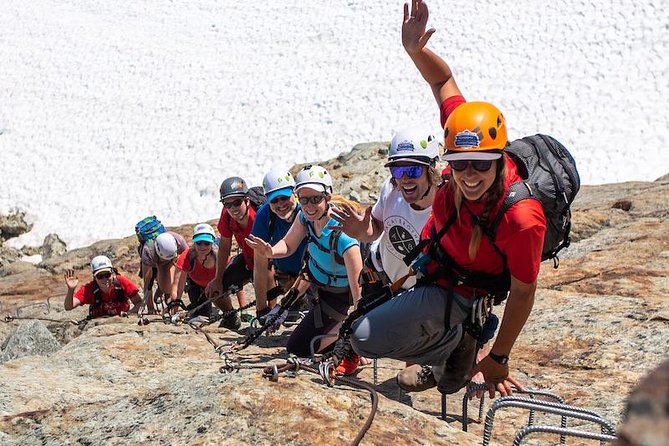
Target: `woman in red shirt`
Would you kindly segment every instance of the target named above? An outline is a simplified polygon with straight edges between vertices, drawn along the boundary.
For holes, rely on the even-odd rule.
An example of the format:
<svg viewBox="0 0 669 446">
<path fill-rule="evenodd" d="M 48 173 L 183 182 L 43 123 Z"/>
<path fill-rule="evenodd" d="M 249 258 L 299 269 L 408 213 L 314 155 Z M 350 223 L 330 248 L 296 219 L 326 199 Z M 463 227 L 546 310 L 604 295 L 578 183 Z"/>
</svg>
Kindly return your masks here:
<svg viewBox="0 0 669 446">
<path fill-rule="evenodd" d="M 204 293 L 207 284 L 215 277 L 216 271 L 217 252 L 214 244 L 215 240 L 214 229 L 208 224 L 202 223 L 195 226 L 192 245 L 179 255 L 176 264 L 176 271 L 171 294 L 180 300 L 187 283 L 188 285 L 188 294 L 190 302 L 189 310 L 197 307 L 207 300 Z M 213 304 L 209 302 L 196 311 L 192 316 L 201 316 L 210 317 Z"/>
<path fill-rule="evenodd" d="M 511 207 L 502 216 L 493 240 L 486 233 L 501 206 L 510 184 L 521 180 L 514 163 L 504 153 L 507 142 L 505 117 L 494 105 L 483 102 L 466 103 L 446 63 L 425 46 L 435 29 L 426 30 L 428 11 L 422 0 L 413 0 L 410 14 L 406 3 L 402 31 L 403 45 L 421 74 L 430 85 L 442 112 L 446 152 L 443 158 L 449 162 L 449 180 L 437 190 L 430 217 L 421 237 L 432 240 L 428 246 L 430 260 L 416 286 L 370 312 L 355 322 L 351 342 L 356 352 L 367 357 L 389 357 L 416 364 L 398 373 L 397 384 L 406 391 L 420 391 L 437 386 L 441 393 L 456 393 L 476 373 L 481 372 L 491 396 L 498 390 L 502 396 L 512 394 L 511 385 L 520 386 L 509 374 L 508 360 L 511 350 L 530 313 L 533 304 L 546 226 L 543 210 L 538 200 L 522 200 Z M 499 332 L 490 351 L 475 365 L 477 340 L 472 334 L 478 326 L 468 324 L 476 304 L 487 303 L 508 293 L 508 298 Z"/>
</svg>

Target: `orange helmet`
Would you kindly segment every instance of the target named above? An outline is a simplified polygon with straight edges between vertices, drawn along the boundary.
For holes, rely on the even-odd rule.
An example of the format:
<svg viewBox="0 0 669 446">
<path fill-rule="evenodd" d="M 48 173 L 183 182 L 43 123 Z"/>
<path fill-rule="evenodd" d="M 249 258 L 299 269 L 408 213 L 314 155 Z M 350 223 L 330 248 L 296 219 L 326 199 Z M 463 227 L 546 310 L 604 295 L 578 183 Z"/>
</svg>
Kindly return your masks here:
<svg viewBox="0 0 669 446">
<path fill-rule="evenodd" d="M 487 102 L 467 102 L 458 106 L 449 116 L 444 127 L 446 152 L 442 159 L 447 161 L 456 160 L 486 160 L 499 158 L 508 142 L 505 119 L 497 107 Z"/>
</svg>

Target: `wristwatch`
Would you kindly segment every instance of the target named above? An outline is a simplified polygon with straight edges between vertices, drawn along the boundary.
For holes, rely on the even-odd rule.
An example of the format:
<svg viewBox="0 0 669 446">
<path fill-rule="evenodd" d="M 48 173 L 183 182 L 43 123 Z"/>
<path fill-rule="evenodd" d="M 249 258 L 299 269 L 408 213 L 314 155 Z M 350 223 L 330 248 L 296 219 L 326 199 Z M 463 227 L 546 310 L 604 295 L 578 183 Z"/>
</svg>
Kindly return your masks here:
<svg viewBox="0 0 669 446">
<path fill-rule="evenodd" d="M 489 352 L 488 355 L 491 359 L 498 363 L 502 365 L 506 365 L 507 364 L 509 360 L 509 356 L 507 355 L 499 355 L 492 353 L 494 352 Z"/>
</svg>

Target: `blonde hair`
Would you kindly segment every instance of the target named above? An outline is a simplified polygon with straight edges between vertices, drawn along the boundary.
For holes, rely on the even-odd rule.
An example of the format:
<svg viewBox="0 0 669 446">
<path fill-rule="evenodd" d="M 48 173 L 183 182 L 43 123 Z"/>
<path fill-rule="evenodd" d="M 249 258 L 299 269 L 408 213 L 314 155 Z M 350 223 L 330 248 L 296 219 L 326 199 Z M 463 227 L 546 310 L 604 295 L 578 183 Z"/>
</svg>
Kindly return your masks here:
<svg viewBox="0 0 669 446">
<path fill-rule="evenodd" d="M 359 213 L 364 212 L 365 208 L 361 204 L 357 202 L 347 198 L 341 195 L 329 195 L 328 201 L 335 206 L 343 204 L 348 205 L 354 210 Z"/>
<path fill-rule="evenodd" d="M 468 253 L 470 260 L 474 260 L 480 247 L 481 238 L 483 234 L 482 227 L 487 227 L 489 215 L 491 211 L 499 201 L 504 192 L 504 182 L 506 175 L 506 164 L 503 157 L 496 162 L 496 176 L 495 180 L 489 189 L 483 195 L 485 202 L 482 214 L 478 222 L 474 222 L 474 225 L 468 249 Z M 460 189 L 455 183 L 455 181 L 448 181 L 448 187 L 452 188 L 457 218 L 460 219 L 460 211 L 464 198 Z"/>
</svg>

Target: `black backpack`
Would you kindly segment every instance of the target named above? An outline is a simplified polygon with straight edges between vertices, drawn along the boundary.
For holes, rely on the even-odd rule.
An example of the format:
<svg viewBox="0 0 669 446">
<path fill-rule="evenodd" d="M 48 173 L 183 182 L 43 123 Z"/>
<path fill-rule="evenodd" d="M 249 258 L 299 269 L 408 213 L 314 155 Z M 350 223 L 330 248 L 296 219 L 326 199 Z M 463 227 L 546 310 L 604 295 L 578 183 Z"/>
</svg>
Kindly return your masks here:
<svg viewBox="0 0 669 446">
<path fill-rule="evenodd" d="M 258 186 L 255 186 L 248 189 L 247 195 L 253 208 L 257 211 L 259 207 L 260 207 L 267 202 L 267 198 L 262 187 Z"/>
<path fill-rule="evenodd" d="M 567 149 L 556 139 L 547 135 L 538 134 L 512 141 L 505 151 L 516 164 L 520 176 L 525 180 L 511 185 L 500 209 L 488 230 L 488 235 L 493 242 L 497 228 L 505 212 L 512 206 L 522 200 L 530 198 L 536 199 L 542 204 L 547 224 L 541 260 L 553 259 L 555 268 L 559 265 L 558 252 L 570 245 L 571 213 L 570 208 L 580 188 L 580 179 L 574 159 Z"/>
</svg>

